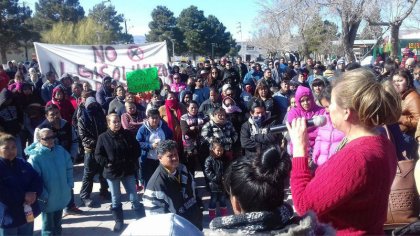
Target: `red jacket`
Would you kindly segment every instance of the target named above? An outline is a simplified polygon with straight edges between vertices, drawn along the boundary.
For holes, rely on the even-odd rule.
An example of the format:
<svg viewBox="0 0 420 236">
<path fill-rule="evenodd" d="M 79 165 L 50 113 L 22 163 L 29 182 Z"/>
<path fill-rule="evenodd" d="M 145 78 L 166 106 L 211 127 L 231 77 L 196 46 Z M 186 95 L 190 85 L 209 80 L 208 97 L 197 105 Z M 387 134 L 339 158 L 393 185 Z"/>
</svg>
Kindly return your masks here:
<svg viewBox="0 0 420 236">
<path fill-rule="evenodd" d="M 315 211 L 322 223 L 331 223 L 336 230 L 338 235 L 360 235 L 364 234 L 373 235 L 383 235 L 383 225 L 387 216 L 387 208 L 391 185 L 396 173 L 396 152 L 392 143 L 386 138 L 382 136 L 371 136 L 358 138 L 350 142 L 341 150 L 331 157 L 328 162 L 318 168 L 313 177 L 308 166 L 308 158 L 297 157 L 292 159 L 291 186 L 294 205 L 300 216 L 309 210 Z"/>
<path fill-rule="evenodd" d="M 72 124 L 72 117 L 75 110 L 73 107 L 72 103 L 68 100 L 64 98 L 63 99 L 59 101 L 55 99 L 54 98 L 56 93 L 57 93 L 60 89 L 63 94 L 64 97 L 64 93 L 61 87 L 57 87 L 53 89 L 52 99 L 51 100 L 47 102 L 46 106 L 51 105 L 49 104 L 54 104 L 59 108 L 62 119 L 66 120 L 70 124 Z"/>
<path fill-rule="evenodd" d="M 9 79 L 9 77 L 5 71 L 1 71 L 3 72 L 0 72 L 0 91 L 3 90 L 3 89 L 8 87 Z"/>
</svg>

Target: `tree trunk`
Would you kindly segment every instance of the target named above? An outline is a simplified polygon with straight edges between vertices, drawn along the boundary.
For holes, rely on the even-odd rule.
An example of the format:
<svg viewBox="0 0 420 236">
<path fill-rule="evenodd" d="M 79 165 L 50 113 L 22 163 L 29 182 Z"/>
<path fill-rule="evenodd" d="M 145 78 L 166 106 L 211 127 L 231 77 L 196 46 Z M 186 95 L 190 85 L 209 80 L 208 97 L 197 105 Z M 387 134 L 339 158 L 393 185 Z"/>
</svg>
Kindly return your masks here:
<svg viewBox="0 0 420 236">
<path fill-rule="evenodd" d="M 302 59 L 306 59 L 305 60 L 309 58 L 310 56 L 310 54 L 307 42 L 305 40 L 301 40 L 303 41 L 302 46 L 302 52 L 301 50 L 303 57 Z"/>
<path fill-rule="evenodd" d="M 6 51 L 8 51 L 4 48 L 0 48 L 1 63 L 3 64 L 7 64 L 7 58 Z"/>
<path fill-rule="evenodd" d="M 391 45 L 392 47 L 390 56 L 391 58 L 395 58 L 397 57 L 399 53 L 398 54 L 399 46 L 399 29 L 401 25 L 401 23 L 395 23 L 391 24 Z"/>
<path fill-rule="evenodd" d="M 353 49 L 354 42 L 356 38 L 357 32 L 358 29 L 361 22 L 361 20 L 356 21 L 352 21 L 348 20 L 349 16 L 342 16 L 342 24 L 343 30 L 342 43 L 344 48 L 345 56 L 347 60 L 348 63 L 355 62 L 356 62 L 356 60 Z"/>
</svg>

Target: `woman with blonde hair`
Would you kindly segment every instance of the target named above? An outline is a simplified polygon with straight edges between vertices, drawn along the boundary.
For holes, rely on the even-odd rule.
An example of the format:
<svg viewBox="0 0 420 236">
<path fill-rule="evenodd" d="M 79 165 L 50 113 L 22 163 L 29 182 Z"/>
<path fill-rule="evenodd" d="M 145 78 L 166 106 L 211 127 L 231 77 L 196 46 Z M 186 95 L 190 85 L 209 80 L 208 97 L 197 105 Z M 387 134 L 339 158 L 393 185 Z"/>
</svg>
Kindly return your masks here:
<svg viewBox="0 0 420 236">
<path fill-rule="evenodd" d="M 387 216 L 388 197 L 390 193 L 390 188 L 396 172 L 396 162 L 397 158 L 395 148 L 391 141 L 379 132 L 380 126 L 396 123 L 401 114 L 401 102 L 397 93 L 389 82 L 381 83 L 377 82 L 374 73 L 367 69 L 361 68 L 344 73 L 334 86 L 332 92 L 331 103 L 329 107 L 331 119 L 333 126 L 344 133 L 345 137 L 338 147 L 338 152 L 333 155 L 326 164 L 317 168 L 314 176 L 312 175 L 308 165 L 309 156 L 307 154 L 308 136 L 305 118 L 297 118 L 287 124 L 293 144 L 293 153 L 291 179 L 292 196 L 295 208 L 300 215 L 312 209 L 318 215 L 321 222 L 330 223 L 336 228 L 338 235 L 351 234 L 383 234 L 383 225 Z"/>
</svg>

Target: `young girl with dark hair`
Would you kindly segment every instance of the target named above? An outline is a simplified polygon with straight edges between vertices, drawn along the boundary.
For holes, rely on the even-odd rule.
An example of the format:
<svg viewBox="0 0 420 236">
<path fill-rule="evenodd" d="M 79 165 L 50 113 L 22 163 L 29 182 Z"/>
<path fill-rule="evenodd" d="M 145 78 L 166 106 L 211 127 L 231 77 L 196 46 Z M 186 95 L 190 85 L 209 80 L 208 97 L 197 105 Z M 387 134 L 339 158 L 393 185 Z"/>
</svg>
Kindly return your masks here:
<svg viewBox="0 0 420 236">
<path fill-rule="evenodd" d="M 211 197 L 208 209 L 209 213 L 209 219 L 210 221 L 214 219 L 216 215 L 217 202 L 219 202 L 220 212 L 221 216 L 227 216 L 226 195 L 223 188 L 223 176 L 224 172 L 223 155 L 224 150 L 222 145 L 219 141 L 215 140 L 210 144 L 210 155 L 206 158 L 205 162 L 205 166 L 204 173 L 209 183 L 210 193 L 211 191 Z"/>
</svg>

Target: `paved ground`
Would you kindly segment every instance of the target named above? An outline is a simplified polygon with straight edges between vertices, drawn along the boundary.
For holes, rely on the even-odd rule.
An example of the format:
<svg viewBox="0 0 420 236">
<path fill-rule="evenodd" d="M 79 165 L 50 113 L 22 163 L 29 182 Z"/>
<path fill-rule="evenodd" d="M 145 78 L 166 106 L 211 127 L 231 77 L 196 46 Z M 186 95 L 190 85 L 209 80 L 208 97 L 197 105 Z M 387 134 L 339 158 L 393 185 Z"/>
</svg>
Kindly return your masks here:
<svg viewBox="0 0 420 236">
<path fill-rule="evenodd" d="M 64 235 L 99 235 L 103 236 L 110 235 L 117 235 L 112 230 L 114 223 L 110 210 L 110 201 L 102 201 L 99 196 L 99 183 L 94 183 L 92 198 L 99 203 L 98 208 L 94 208 L 80 207 L 80 209 L 84 211 L 84 215 L 72 215 L 64 217 L 62 225 Z M 79 164 L 74 166 L 75 189 L 74 187 L 76 205 L 80 205 L 81 202 L 79 196 L 81 185 L 81 181 L 83 173 L 83 164 Z M 202 172 L 197 172 L 196 177 L 199 190 L 199 195 L 203 196 L 203 200 L 206 210 L 209 199 L 209 194 L 205 191 L 203 175 Z M 125 221 L 126 225 L 134 221 L 134 214 L 131 209 L 131 204 L 128 200 L 127 195 L 123 195 L 123 205 Z M 40 235 L 42 223 L 41 222 L 41 215 L 35 219 L 35 235 Z M 208 212 L 204 210 L 203 224 L 204 228 L 208 228 Z M 123 187 L 122 188 L 122 193 L 126 193 Z"/>
</svg>

